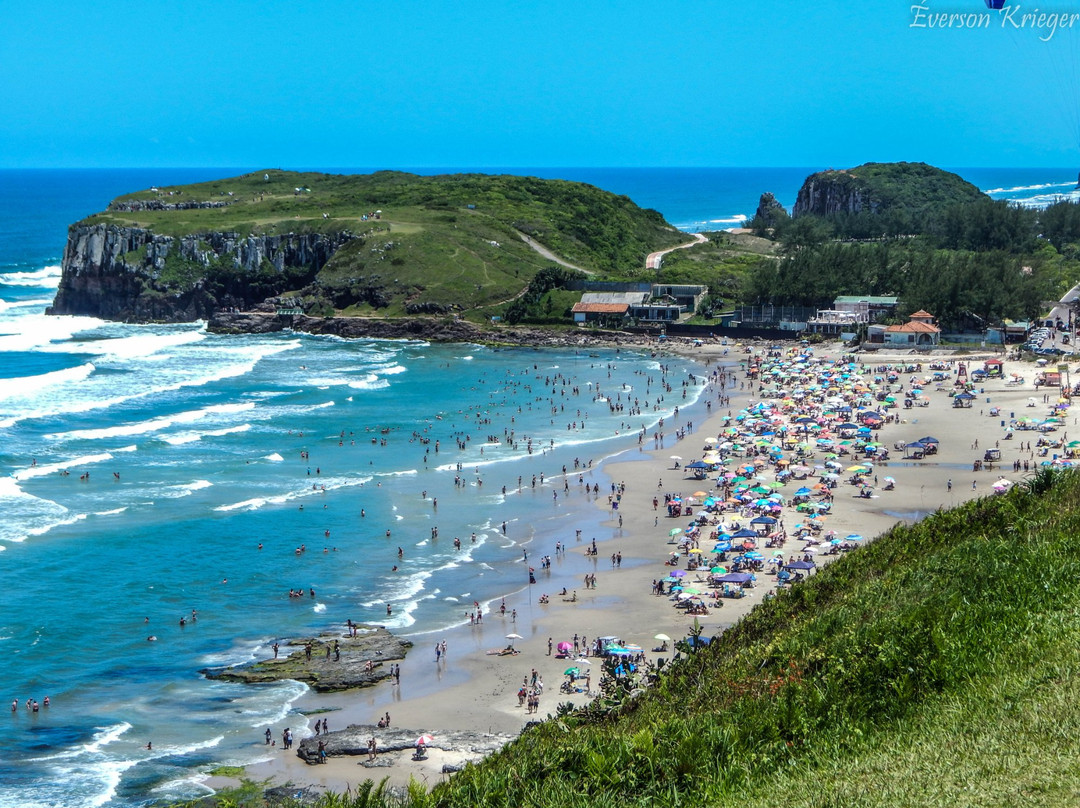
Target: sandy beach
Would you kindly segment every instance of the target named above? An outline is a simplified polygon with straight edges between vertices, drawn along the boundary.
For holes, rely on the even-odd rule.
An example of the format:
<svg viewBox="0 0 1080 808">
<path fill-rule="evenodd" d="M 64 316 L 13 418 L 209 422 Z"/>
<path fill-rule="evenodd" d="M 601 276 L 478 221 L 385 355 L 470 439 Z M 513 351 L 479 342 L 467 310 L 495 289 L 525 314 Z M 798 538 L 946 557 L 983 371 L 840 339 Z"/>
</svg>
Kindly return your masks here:
<svg viewBox="0 0 1080 808">
<path fill-rule="evenodd" d="M 525 546 L 538 581 L 506 596 L 504 615 L 495 603 L 481 625 L 466 625 L 444 632 L 409 636 L 416 644 L 402 663 L 400 685 L 389 684 L 332 695 L 309 694 L 298 707 L 314 719 L 325 718 L 331 732 L 353 725 L 371 725 L 388 712 L 392 725 L 438 736 L 441 730 L 517 733 L 530 721 L 546 717 L 561 702 L 585 703 L 588 695 L 559 693 L 564 669 L 579 665 L 595 692 L 600 678 L 600 659 L 583 664 L 548 653 L 548 643 L 610 635 L 641 646 L 651 660 L 672 654 L 653 652 L 658 634 L 684 638 L 694 618 L 675 608 L 671 597 L 652 594 L 654 583 L 673 569 L 664 563 L 677 547 L 669 537 L 671 529 L 685 527 L 689 518 L 669 518 L 663 507 L 664 495 L 715 489 L 715 475 L 700 481 L 674 468 L 676 455 L 685 463 L 702 457 L 704 436 L 717 436 L 727 424 L 726 416 L 762 399 L 757 382 L 748 382 L 736 363 L 748 357 L 739 346 L 706 345 L 677 347 L 714 368 L 722 362 L 736 374 L 724 392 L 715 384 L 705 393 L 712 410 L 679 442 L 673 432 L 690 427 L 683 415 L 665 426 L 667 435 L 661 446 L 647 439 L 642 446 L 617 456 L 585 475 L 586 482 L 601 485 L 596 504 L 610 515 L 600 534 L 576 536 L 568 524 L 565 554 L 553 547 Z M 872 537 L 900 522 L 912 522 L 933 511 L 989 494 L 1001 476 L 1018 482 L 1025 472 L 1013 472 L 1014 461 L 1028 462 L 1030 469 L 1062 450 L 1037 457 L 1038 431 L 1018 431 L 1007 440 L 1005 425 L 1013 418 L 1047 418 L 1059 391 L 1034 388 L 1036 366 L 1006 360 L 1004 378 L 977 383 L 970 409 L 952 407 L 952 379 L 922 386 L 929 405 L 891 410 L 898 422 L 884 424 L 875 438 L 892 452 L 889 460 L 876 463 L 867 480 L 880 480 L 867 499 L 843 476 L 835 490 L 832 511 L 824 520 L 828 531 Z M 459 763 L 468 756 L 432 748 L 426 760 L 415 761 L 405 752 L 389 753 L 379 768 L 366 768 L 359 757 L 331 757 L 326 765 L 310 766 L 292 752 L 275 748 L 267 762 L 247 768 L 249 778 L 320 785 L 339 791 L 372 777 L 400 785 L 414 778 L 430 786 L 443 780 L 442 765 Z M 753 608 L 777 584 L 775 575 L 758 573 L 755 585 L 740 599 L 707 600 L 709 613 L 698 618 L 706 636 L 717 635 Z M 913 378 L 929 378 L 931 361 L 963 361 L 970 371 L 982 367 L 985 356 L 859 354 L 867 378 L 880 366 L 922 363 L 922 372 L 899 375 L 907 390 Z M 545 685 L 536 716 L 519 706 L 517 692 L 535 669 Z M 893 445 L 929 435 L 941 440 L 937 454 L 910 460 Z M 613 483 L 626 486 L 618 511 L 609 510 L 606 494 Z M 1002 458 L 990 469 L 972 470 L 990 448 L 1000 448 Z M 791 537 L 781 547 L 785 558 L 803 555 L 805 542 Z M 492 656 L 487 652 L 507 646 L 509 633 L 518 633 L 515 656 Z M 790 526 L 804 518 L 787 504 L 780 515 Z M 1067 442 L 1073 419 L 1046 437 Z M 840 350 L 817 348 L 814 356 L 839 360 Z M 822 547 L 812 548 L 817 565 L 838 557 L 821 554 Z M 309 728 L 293 727 L 298 740 L 311 735 Z M 596 574 L 596 588 L 585 588 L 584 576 Z M 794 482 L 778 492 L 787 496 L 803 483 Z M 436 644 L 446 640 L 446 655 L 435 656 Z M 886 475 L 896 480 L 894 490 L 883 490 Z M 687 578 L 704 586 L 701 570 Z M 542 556 L 551 556 L 551 569 L 541 569 Z M 595 537 L 597 555 L 585 555 Z M 720 395 L 730 396 L 730 404 L 720 406 Z M 229 782 L 215 777 L 211 787 Z M 538 602 L 546 592 L 550 603 Z"/>
</svg>

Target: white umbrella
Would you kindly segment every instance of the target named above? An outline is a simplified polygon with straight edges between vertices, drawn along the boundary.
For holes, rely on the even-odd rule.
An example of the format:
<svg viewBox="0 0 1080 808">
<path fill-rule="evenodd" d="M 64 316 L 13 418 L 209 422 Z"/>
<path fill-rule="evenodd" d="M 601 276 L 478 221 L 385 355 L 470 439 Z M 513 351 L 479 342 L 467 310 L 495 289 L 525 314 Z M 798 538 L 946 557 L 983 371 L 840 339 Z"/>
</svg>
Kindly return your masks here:
<svg viewBox="0 0 1080 808">
<path fill-rule="evenodd" d="M 671 641 L 671 639 L 667 634 L 661 633 L 654 636 L 654 639 L 665 641 Z"/>
<path fill-rule="evenodd" d="M 520 635 L 516 633 L 511 633 L 505 636 L 507 637 L 505 638 L 513 640 L 517 639 L 521 639 L 524 638 Z"/>
</svg>

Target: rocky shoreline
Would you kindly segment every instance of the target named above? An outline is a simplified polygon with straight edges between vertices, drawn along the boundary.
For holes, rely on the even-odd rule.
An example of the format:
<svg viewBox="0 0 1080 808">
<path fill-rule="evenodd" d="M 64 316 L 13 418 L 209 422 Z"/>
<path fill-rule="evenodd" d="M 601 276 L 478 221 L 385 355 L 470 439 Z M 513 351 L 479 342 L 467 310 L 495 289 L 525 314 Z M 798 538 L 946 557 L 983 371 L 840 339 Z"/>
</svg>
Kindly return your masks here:
<svg viewBox="0 0 1080 808">
<path fill-rule="evenodd" d="M 383 627 L 361 626 L 357 636 L 339 635 L 326 635 L 312 638 L 288 640 L 286 644 L 287 655 L 226 668 L 206 669 L 199 671 L 209 679 L 247 683 L 261 683 L 291 680 L 304 682 L 317 692 L 333 692 L 371 686 L 391 676 L 388 662 L 402 660 L 413 643 L 396 637 Z M 311 648 L 310 657 L 306 650 L 309 644 Z"/>
<path fill-rule="evenodd" d="M 267 312 L 217 312 L 208 320 L 208 331 L 224 334 L 261 334 L 292 330 L 306 333 L 354 338 L 416 339 L 437 342 L 496 344 L 539 347 L 619 346 L 641 346 L 654 343 L 656 336 L 615 331 L 534 329 L 525 327 L 495 326 L 485 327 L 460 319 L 422 317 L 386 319 L 362 317 L 312 317 L 304 315 L 282 316 Z"/>
<path fill-rule="evenodd" d="M 303 739 L 298 743 L 297 756 L 310 764 L 320 763 L 319 746 L 322 742 L 327 757 L 352 756 L 368 756 L 370 738 L 376 738 L 378 753 L 373 760 L 365 759 L 358 764 L 370 768 L 392 765 L 391 753 L 416 753 L 417 739 L 424 734 L 423 730 L 396 728 L 382 728 L 372 725 L 351 725 L 345 729 Z M 451 767 L 443 766 L 444 772 L 456 771 L 468 762 L 477 762 L 498 750 L 518 736 L 504 733 L 441 730 L 432 735 L 432 740 L 426 745 L 429 750 L 436 749 L 455 754 L 456 761 Z"/>
</svg>

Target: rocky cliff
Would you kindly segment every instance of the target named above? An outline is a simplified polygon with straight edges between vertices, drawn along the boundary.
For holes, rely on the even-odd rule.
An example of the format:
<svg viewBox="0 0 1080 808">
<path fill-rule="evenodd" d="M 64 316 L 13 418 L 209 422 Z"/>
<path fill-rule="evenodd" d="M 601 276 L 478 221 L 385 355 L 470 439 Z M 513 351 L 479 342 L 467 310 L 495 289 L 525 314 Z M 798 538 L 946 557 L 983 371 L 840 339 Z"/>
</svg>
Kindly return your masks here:
<svg viewBox="0 0 1080 808">
<path fill-rule="evenodd" d="M 825 216 L 877 211 L 881 204 L 855 175 L 847 171 L 829 171 L 810 175 L 799 190 L 793 212 L 795 216 L 810 214 Z"/>
<path fill-rule="evenodd" d="M 298 289 L 310 283 L 339 247 L 355 238 L 350 232 L 239 236 L 232 232 L 207 232 L 178 237 L 162 235 L 140 228 L 101 224 L 77 225 L 70 228 L 62 262 L 62 275 L 50 314 L 85 315 L 124 321 L 189 321 L 207 317 L 220 308 L 247 308 L 281 292 Z"/>
<path fill-rule="evenodd" d="M 809 175 L 800 189 L 793 210 L 793 216 L 808 214 L 829 218 L 839 215 L 882 214 L 886 212 L 908 216 L 914 223 L 921 223 L 940 215 L 949 206 L 971 202 L 985 197 L 979 189 L 956 174 L 922 163 L 899 162 L 895 163 L 867 163 L 851 169 L 828 170 Z"/>
</svg>

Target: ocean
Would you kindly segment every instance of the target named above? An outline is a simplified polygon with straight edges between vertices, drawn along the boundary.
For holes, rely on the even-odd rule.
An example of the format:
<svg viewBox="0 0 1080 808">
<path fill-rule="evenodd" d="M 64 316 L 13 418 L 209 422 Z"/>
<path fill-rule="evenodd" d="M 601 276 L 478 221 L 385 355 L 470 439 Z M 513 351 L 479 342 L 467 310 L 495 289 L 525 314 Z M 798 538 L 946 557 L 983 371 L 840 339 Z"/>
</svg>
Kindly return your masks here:
<svg viewBox="0 0 1080 808">
<path fill-rule="evenodd" d="M 688 381 L 700 369 L 690 360 L 617 350 L 527 350 L 380 340 L 346 340 L 298 334 L 217 336 L 201 325 L 131 325 L 43 314 L 56 288 L 66 227 L 127 190 L 229 175 L 230 169 L 0 171 L 0 592 L 0 651 L 10 663 L 1 696 L 14 700 L 0 760 L 0 806 L 128 806 L 205 794 L 197 778 L 215 765 L 253 763 L 263 729 L 305 725 L 292 707 L 306 688 L 292 683 L 250 687 L 206 680 L 198 670 L 267 656 L 270 643 L 354 622 L 377 622 L 406 635 L 454 626 L 472 601 L 487 603 L 528 584 L 523 548 L 549 549 L 579 528 L 596 533 L 603 515 L 581 491 L 585 481 L 610 490 L 601 462 L 636 446 L 639 430 L 651 432 L 678 407 L 692 419 L 701 388 Z M 809 169 L 486 169 L 581 180 L 628 196 L 688 231 L 729 227 L 751 214 L 765 189 L 789 206 Z M 958 172 L 998 197 L 1036 205 L 1075 188 L 1070 169 L 962 169 Z M 24 703 L 47 696 L 51 705 L 34 714 Z M 288 598 L 289 589 L 315 590 L 315 597 Z"/>
</svg>

